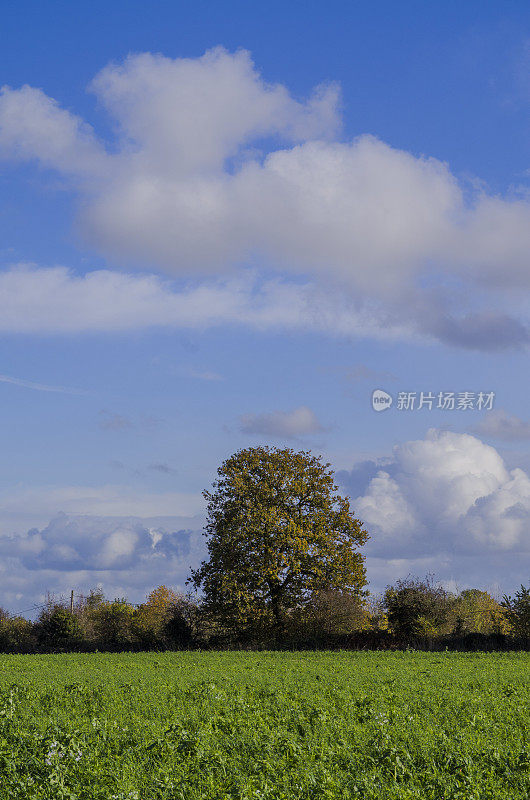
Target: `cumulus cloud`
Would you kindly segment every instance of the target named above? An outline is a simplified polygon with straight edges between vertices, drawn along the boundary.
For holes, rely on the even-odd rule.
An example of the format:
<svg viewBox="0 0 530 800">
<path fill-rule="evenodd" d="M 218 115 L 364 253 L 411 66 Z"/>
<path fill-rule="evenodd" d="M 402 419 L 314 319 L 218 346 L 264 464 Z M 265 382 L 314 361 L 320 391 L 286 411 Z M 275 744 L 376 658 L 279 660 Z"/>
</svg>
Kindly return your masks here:
<svg viewBox="0 0 530 800">
<path fill-rule="evenodd" d="M 396 445 L 390 458 L 361 462 L 350 471 L 337 472 L 337 480 L 352 498 L 352 507 L 372 536 L 366 547 L 368 573 L 373 589 L 380 590 L 388 583 L 408 574 L 423 575 L 433 573 L 446 582 L 453 581 L 460 587 L 501 587 L 502 591 L 512 591 L 515 586 L 528 580 L 528 559 L 530 552 L 530 476 L 522 469 L 509 470 L 497 450 L 474 436 L 430 429 L 425 438 Z"/>
<path fill-rule="evenodd" d="M 279 411 L 257 414 L 247 414 L 240 417 L 240 425 L 242 433 L 257 434 L 282 438 L 296 438 L 306 435 L 321 432 L 323 428 L 314 412 L 306 406 L 301 406 L 289 412 Z"/>
<path fill-rule="evenodd" d="M 530 423 L 499 409 L 487 413 L 476 429 L 477 433 L 489 437 L 507 441 L 518 441 L 530 439 Z"/>
<path fill-rule="evenodd" d="M 25 609 L 33 603 L 42 602 L 47 591 L 60 595 L 74 587 L 77 592 L 86 592 L 99 584 L 109 597 L 126 596 L 133 602 L 140 602 L 149 590 L 162 583 L 184 590 L 190 567 L 198 565 L 205 556 L 202 529 L 204 522 L 204 501 L 201 495 L 176 492 L 145 492 L 126 485 L 68 486 L 14 487 L 0 492 L 0 605 L 14 611 Z M 154 469 L 164 471 L 167 465 L 153 464 Z"/>
<path fill-rule="evenodd" d="M 365 490 L 353 501 L 353 506 L 372 536 L 367 549 L 371 558 L 380 559 L 428 560 L 437 572 L 450 573 L 466 580 L 464 565 L 475 559 L 474 572 L 506 581 L 513 568 L 526 581 L 521 571 L 524 559 L 530 554 L 530 477 L 521 469 L 508 470 L 498 451 L 472 435 L 431 430 L 424 439 L 397 445 L 388 464 L 382 465 L 373 476 L 374 462 L 365 462 L 362 469 L 353 475 L 353 486 L 357 476 L 365 479 Z M 340 473 L 338 477 L 347 486 L 348 474 Z"/>
<path fill-rule="evenodd" d="M 383 469 L 387 475 L 392 476 L 395 468 L 394 462 L 390 457 L 375 459 L 367 459 L 357 462 L 350 471 L 343 469 L 336 472 L 336 479 L 351 497 L 359 497 L 365 493 L 370 482 Z"/>
<path fill-rule="evenodd" d="M 90 88 L 119 122 L 122 138 L 139 146 L 143 162 L 149 162 L 152 169 L 164 172 L 169 162 L 172 174 L 223 167 L 226 158 L 237 153 L 242 144 L 260 137 L 277 134 L 290 141 L 318 138 L 335 134 L 340 122 L 337 112 L 338 89 L 335 85 L 319 86 L 305 103 L 297 102 L 281 84 L 266 84 L 255 68 L 247 51 L 240 50 L 232 55 L 220 46 L 209 51 L 202 58 L 172 59 L 147 53 L 129 56 L 122 64 L 110 64 L 97 75 Z"/>
<path fill-rule="evenodd" d="M 57 514 L 41 529 L 35 528 L 16 536 L 0 536 L 0 573 L 1 583 L 0 602 L 13 610 L 22 609 L 22 600 L 26 606 L 34 602 L 41 602 L 47 590 L 62 595 L 73 585 L 77 592 L 87 592 L 97 585 L 101 586 L 108 596 L 126 596 L 133 602 L 141 601 L 149 590 L 162 583 L 184 590 L 191 566 L 197 566 L 207 553 L 198 518 L 158 517 L 149 518 Z M 183 523 L 191 527 L 181 527 Z"/>
<path fill-rule="evenodd" d="M 163 528 L 147 526 L 143 520 L 136 518 L 77 516 L 59 514 L 43 529 L 32 529 L 25 535 L 0 539 L 0 547 L 4 555 L 19 558 L 23 567 L 29 569 L 76 570 L 123 570 L 135 568 L 142 559 L 160 559 L 174 556 L 180 558 L 190 555 L 192 550 L 192 533 L 188 530 L 168 531 Z"/>
<path fill-rule="evenodd" d="M 335 86 L 321 86 L 305 101 L 296 100 L 283 85 L 266 83 L 244 50 L 231 54 L 218 47 L 197 59 L 173 59 L 143 53 L 104 68 L 90 86 L 115 123 L 116 140 L 107 151 L 92 129 L 37 88 L 4 89 L 0 102 L 0 146 L 6 157 L 31 158 L 64 174 L 80 197 L 79 223 L 90 243 L 120 262 L 156 265 L 174 275 L 195 277 L 209 273 L 222 274 L 233 265 L 256 263 L 293 273 L 312 274 L 317 283 L 334 281 L 350 291 L 350 305 L 375 301 L 387 303 L 389 320 L 410 320 L 412 291 L 426 298 L 425 277 L 443 282 L 444 277 L 487 292 L 487 299 L 480 306 L 434 314 L 428 301 L 425 312 L 411 311 L 418 329 L 453 345 L 483 349 L 527 344 L 528 328 L 491 290 L 505 292 L 529 286 L 530 205 L 524 196 L 498 197 L 462 186 L 444 162 L 406 152 L 366 135 L 340 142 L 339 92 Z M 112 293 L 114 279 L 108 274 L 95 277 L 94 288 L 105 279 Z M 156 303 L 157 285 L 143 283 L 143 288 Z M 385 320 L 378 317 L 376 327 L 385 328 Z M 451 303 L 463 295 L 457 291 Z"/>
</svg>

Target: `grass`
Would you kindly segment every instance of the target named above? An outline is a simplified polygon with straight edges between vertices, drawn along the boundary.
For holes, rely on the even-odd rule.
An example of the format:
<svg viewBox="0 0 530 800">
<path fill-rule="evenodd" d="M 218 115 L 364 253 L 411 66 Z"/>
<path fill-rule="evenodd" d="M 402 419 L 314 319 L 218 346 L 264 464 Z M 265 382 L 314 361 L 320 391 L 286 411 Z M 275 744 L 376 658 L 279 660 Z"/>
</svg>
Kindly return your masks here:
<svg viewBox="0 0 530 800">
<path fill-rule="evenodd" d="M 134 800 L 189 800 L 333 798 L 451 800 L 528 800 L 530 796 L 530 653 L 336 653 L 187 653 L 0 656 L 0 799 Z"/>
</svg>

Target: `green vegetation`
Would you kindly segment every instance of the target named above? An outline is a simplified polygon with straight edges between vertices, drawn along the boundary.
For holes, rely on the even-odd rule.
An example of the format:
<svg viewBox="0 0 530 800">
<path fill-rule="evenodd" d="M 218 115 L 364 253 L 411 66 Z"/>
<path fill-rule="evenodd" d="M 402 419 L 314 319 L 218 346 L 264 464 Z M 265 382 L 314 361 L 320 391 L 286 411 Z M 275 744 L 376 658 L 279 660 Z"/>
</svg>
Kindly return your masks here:
<svg viewBox="0 0 530 800">
<path fill-rule="evenodd" d="M 530 653 L 478 654 L 401 652 L 233 653 L 169 653 L 115 654 L 6 655 L 0 657 L 0 797 L 15 800 L 228 800 L 343 798 L 425 800 L 527 800 L 530 796 Z"/>
</svg>

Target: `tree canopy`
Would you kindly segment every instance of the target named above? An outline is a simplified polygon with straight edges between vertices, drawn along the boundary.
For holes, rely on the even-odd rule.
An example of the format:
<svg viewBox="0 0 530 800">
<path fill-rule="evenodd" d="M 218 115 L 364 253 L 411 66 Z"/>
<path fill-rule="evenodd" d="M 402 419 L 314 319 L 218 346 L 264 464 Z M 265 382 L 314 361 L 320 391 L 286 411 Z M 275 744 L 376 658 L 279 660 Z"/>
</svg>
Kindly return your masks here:
<svg viewBox="0 0 530 800">
<path fill-rule="evenodd" d="M 368 534 L 351 511 L 348 499 L 339 495 L 330 466 L 309 452 L 265 447 L 252 447 L 238 451 L 221 465 L 212 491 L 203 492 L 208 504 L 208 517 L 205 531 L 208 541 L 209 559 L 192 573 L 191 582 L 203 590 L 206 607 L 241 629 L 250 624 L 255 629 L 260 623 L 281 626 L 286 613 L 303 605 L 317 592 L 337 590 L 361 597 L 366 580 L 363 556 L 356 549 L 368 540 Z"/>
</svg>

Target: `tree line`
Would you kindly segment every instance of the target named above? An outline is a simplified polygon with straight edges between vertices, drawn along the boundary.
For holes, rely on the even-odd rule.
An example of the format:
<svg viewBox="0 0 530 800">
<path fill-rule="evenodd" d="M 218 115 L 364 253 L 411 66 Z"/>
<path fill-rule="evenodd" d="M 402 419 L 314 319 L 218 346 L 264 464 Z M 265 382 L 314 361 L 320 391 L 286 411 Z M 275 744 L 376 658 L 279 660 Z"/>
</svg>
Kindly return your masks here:
<svg viewBox="0 0 530 800">
<path fill-rule="evenodd" d="M 28 653 L 73 651 L 122 651 L 235 648 L 282 649 L 409 649 L 498 650 L 527 649 L 530 645 L 530 588 L 521 587 L 514 597 L 505 597 L 500 603 L 488 592 L 477 589 L 466 589 L 457 594 L 448 591 L 428 576 L 422 579 L 408 577 L 388 586 L 382 595 L 357 599 L 346 593 L 334 590 L 316 593 L 306 605 L 287 614 L 280 631 L 274 626 L 258 626 L 237 631 L 211 612 L 201 599 L 160 586 L 150 593 L 143 604 L 135 606 L 123 598 L 109 600 L 98 589 L 78 598 L 72 611 L 68 602 L 50 597 L 35 622 L 0 610 L 0 651 Z"/>
<path fill-rule="evenodd" d="M 362 546 L 371 537 L 353 514 L 348 498 L 339 495 L 331 467 L 309 451 L 258 447 L 238 450 L 219 467 L 213 490 L 204 492 L 208 513 L 205 529 L 209 556 L 190 576 L 188 583 L 197 594 L 183 594 L 159 585 L 138 608 L 123 599 L 108 600 L 97 590 L 78 600 L 75 609 L 50 599 L 35 622 L 0 611 L 0 649 L 6 651 L 163 649 L 229 647 L 388 647 L 451 647 L 463 649 L 528 647 L 530 640 L 530 590 L 522 586 L 513 598 L 505 596 L 501 603 L 480 589 L 467 589 L 457 594 L 447 591 L 430 576 L 422 579 L 408 577 L 388 586 L 380 598 L 369 595 Z"/>
</svg>

